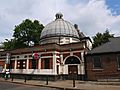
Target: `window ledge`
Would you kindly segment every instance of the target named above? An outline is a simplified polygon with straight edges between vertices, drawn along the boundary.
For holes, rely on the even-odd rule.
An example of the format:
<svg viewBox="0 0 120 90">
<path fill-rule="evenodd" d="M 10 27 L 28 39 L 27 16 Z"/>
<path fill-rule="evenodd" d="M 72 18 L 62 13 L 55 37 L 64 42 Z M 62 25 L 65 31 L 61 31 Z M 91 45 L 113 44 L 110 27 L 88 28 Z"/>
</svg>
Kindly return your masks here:
<svg viewBox="0 0 120 90">
<path fill-rule="evenodd" d="M 93 69 L 91 70 L 97 71 L 104 70 L 102 69 Z"/>
</svg>

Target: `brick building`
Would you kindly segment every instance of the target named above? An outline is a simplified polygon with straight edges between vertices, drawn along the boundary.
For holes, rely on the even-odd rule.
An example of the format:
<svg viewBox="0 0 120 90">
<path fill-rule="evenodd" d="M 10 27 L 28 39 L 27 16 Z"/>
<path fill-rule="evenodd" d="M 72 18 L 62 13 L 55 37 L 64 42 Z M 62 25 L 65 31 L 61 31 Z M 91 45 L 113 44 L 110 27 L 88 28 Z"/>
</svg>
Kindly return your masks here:
<svg viewBox="0 0 120 90">
<path fill-rule="evenodd" d="M 97 80 L 101 81 L 99 80 L 106 81 L 119 81 L 120 79 L 120 37 L 115 37 L 117 38 L 112 38 L 108 40 L 110 41 L 98 47 L 93 49 L 94 50 L 89 51 L 86 57 L 86 72 L 88 80 Z"/>
<path fill-rule="evenodd" d="M 76 25 L 72 25 L 70 22 L 66 21 L 62 18 L 64 16 L 60 13 L 57 13 L 56 15 L 56 19 L 50 23 L 46 25 L 44 29 L 42 31 L 40 38 L 40 44 L 38 45 L 27 48 L 21 48 L 13 50 L 7 51 L 1 51 L 0 54 L 0 73 L 3 74 L 7 71 L 9 71 L 11 75 L 12 75 L 17 78 L 24 78 L 26 75 L 29 80 L 29 78 L 34 79 L 45 79 L 47 75 L 51 80 L 56 80 L 61 78 L 64 79 L 71 79 L 71 76 L 74 75 L 76 76 L 76 79 L 84 79 L 85 75 L 84 60 L 84 56 L 87 51 L 90 50 L 91 46 L 91 42 L 90 38 L 85 36 L 83 33 L 78 30 L 78 26 L 75 24 Z M 36 54 L 35 58 L 31 57 Z"/>
</svg>

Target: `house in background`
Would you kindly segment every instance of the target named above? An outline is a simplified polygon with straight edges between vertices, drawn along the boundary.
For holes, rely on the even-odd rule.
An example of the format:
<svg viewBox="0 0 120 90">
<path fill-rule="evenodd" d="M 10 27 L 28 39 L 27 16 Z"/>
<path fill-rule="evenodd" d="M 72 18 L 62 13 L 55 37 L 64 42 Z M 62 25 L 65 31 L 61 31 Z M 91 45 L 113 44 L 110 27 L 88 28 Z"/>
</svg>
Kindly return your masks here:
<svg viewBox="0 0 120 90">
<path fill-rule="evenodd" d="M 110 41 L 100 46 L 95 48 L 87 53 L 86 58 L 86 69 L 87 79 L 90 80 L 101 80 L 105 81 L 114 80 L 120 81 L 120 37 L 114 37 L 116 38 L 111 38 L 108 40 Z"/>
<path fill-rule="evenodd" d="M 29 79 L 29 77 L 32 79 L 46 79 L 46 76 L 50 77 L 49 78 L 49 79 L 54 80 L 58 79 L 61 77 L 65 79 L 71 79 L 71 77 L 73 74 L 77 77 L 75 78 L 80 80 L 84 78 L 85 76 L 84 57 L 85 53 L 89 50 L 91 49 L 91 42 L 90 38 L 85 36 L 83 33 L 78 30 L 78 26 L 76 25 L 77 24 L 73 25 L 69 22 L 64 20 L 63 17 L 64 16 L 60 13 L 58 13 L 54 16 L 56 16 L 56 19 L 45 26 L 45 27 L 42 31 L 40 38 L 40 43 L 39 45 L 28 48 L 21 48 L 9 51 L 1 51 L 0 54 L 0 66 L 1 68 L 0 73 L 3 74 L 7 71 L 9 71 L 11 75 L 12 75 L 17 78 L 24 78 L 26 75 Z M 33 59 L 32 56 L 33 54 L 37 56 L 34 57 L 37 59 Z"/>
</svg>

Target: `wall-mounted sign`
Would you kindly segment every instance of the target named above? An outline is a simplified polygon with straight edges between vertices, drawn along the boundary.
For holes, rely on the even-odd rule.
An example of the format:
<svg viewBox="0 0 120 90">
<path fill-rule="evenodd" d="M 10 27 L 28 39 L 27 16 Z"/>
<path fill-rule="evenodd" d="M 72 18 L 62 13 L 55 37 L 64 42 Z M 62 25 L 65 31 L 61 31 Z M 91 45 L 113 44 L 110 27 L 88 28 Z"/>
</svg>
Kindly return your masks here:
<svg viewBox="0 0 120 90">
<path fill-rule="evenodd" d="M 10 53 L 8 53 L 6 54 L 6 58 L 5 62 L 6 64 L 10 64 Z"/>
<path fill-rule="evenodd" d="M 39 57 L 38 53 L 33 53 L 33 55 L 32 56 L 34 60 L 38 60 L 39 58 Z"/>
</svg>

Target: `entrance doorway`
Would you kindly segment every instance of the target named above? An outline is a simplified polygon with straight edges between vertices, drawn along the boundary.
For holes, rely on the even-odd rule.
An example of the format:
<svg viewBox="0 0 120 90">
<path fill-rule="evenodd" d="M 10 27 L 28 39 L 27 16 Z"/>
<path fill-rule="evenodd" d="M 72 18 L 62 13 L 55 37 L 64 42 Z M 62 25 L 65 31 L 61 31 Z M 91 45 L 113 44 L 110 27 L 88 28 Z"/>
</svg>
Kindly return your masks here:
<svg viewBox="0 0 120 90">
<path fill-rule="evenodd" d="M 68 74 L 71 75 L 77 75 L 78 73 L 78 69 L 77 65 L 68 65 Z"/>
<path fill-rule="evenodd" d="M 71 56 L 67 58 L 65 62 L 66 65 L 68 65 L 68 79 L 74 79 L 72 78 L 77 79 L 78 77 L 78 65 L 80 65 L 80 61 L 77 57 L 73 56 Z"/>
</svg>

